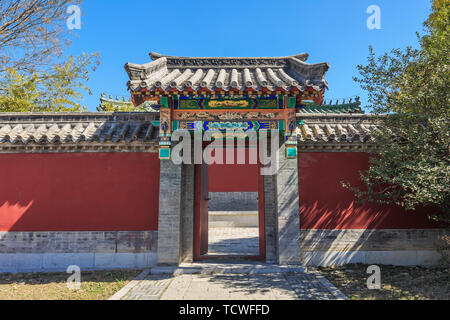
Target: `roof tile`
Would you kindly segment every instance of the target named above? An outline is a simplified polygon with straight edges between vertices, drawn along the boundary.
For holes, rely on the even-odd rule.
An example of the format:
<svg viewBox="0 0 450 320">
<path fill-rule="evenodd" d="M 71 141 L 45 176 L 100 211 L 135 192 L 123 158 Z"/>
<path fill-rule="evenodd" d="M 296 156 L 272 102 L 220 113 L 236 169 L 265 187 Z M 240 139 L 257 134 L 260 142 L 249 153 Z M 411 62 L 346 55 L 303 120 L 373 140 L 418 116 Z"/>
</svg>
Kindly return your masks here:
<svg viewBox="0 0 450 320">
<path fill-rule="evenodd" d="M 38 114 L 0 114 L 0 145 L 11 144 L 75 144 L 83 142 L 90 144 L 106 143 L 125 144 L 132 142 L 140 142 L 156 140 L 157 134 L 157 129 L 153 126 L 151 121 L 156 119 L 155 113 L 146 113 L 148 120 L 141 114 L 136 113 L 135 116 L 126 113 L 122 114 L 107 113 L 87 114 L 83 118 L 81 113 L 74 116 L 74 114 L 42 114 L 38 117 L 34 117 Z"/>
<path fill-rule="evenodd" d="M 157 148 L 159 128 L 152 125 L 153 120 L 157 122 L 159 114 L 154 112 L 142 113 L 108 113 L 101 112 L 95 113 L 23 114 L 0 114 L 0 149 L 21 147 L 30 148 L 47 146 L 76 148 L 77 153 L 80 149 L 89 151 L 91 147 L 106 145 L 121 149 L 133 145 Z M 326 146 L 350 145 L 355 146 L 367 145 L 371 143 L 373 138 L 371 133 L 377 129 L 374 116 L 361 114 L 309 114 L 297 113 L 297 121 L 305 124 L 296 127 L 300 149 L 317 150 Z"/>
<path fill-rule="evenodd" d="M 128 84 L 131 90 L 136 91 L 144 88 L 153 91 L 158 88 L 167 91 L 174 88 L 183 91 L 189 88 L 195 90 L 206 87 L 210 90 L 220 89 L 224 90 L 237 89 L 241 91 L 251 88 L 257 90 L 264 88 L 271 90 L 281 88 L 288 90 L 295 88 L 302 91 L 306 90 L 306 86 L 312 86 L 316 91 L 328 87 L 324 77 L 329 68 L 328 63 L 308 64 L 304 62 L 307 58 L 308 54 L 302 54 L 295 56 L 272 58 L 200 58 L 163 56 L 152 52 L 151 56 L 154 61 L 142 65 L 127 63 L 125 67 L 130 79 Z"/>
</svg>

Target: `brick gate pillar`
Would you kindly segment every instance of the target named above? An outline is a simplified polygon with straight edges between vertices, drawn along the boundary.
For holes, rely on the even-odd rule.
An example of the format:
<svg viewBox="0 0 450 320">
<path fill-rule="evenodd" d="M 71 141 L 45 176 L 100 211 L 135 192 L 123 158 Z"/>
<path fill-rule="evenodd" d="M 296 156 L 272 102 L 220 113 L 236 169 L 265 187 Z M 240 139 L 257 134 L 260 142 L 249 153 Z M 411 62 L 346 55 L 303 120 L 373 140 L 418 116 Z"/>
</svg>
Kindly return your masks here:
<svg viewBox="0 0 450 320">
<path fill-rule="evenodd" d="M 276 177 L 276 190 L 278 221 L 278 251 L 280 264 L 301 264 L 300 247 L 300 228 L 299 205 L 298 178 L 298 162 L 297 158 L 291 159 L 286 158 L 285 153 L 285 145 L 280 146 L 279 155 L 279 170 Z"/>
<path fill-rule="evenodd" d="M 277 182 L 276 175 L 265 175 L 264 178 L 264 201 L 265 229 L 266 262 L 275 264 L 279 262 L 278 243 L 278 214 L 277 209 Z"/>
<path fill-rule="evenodd" d="M 181 200 L 182 204 L 181 211 L 181 256 L 180 262 L 193 262 L 194 242 L 194 211 L 195 187 L 195 164 L 185 164 L 182 168 L 182 196 Z"/>
<path fill-rule="evenodd" d="M 175 165 L 171 160 L 162 160 L 160 166 L 160 180 L 159 203 L 158 232 L 158 237 L 157 260 L 158 265 L 178 265 L 180 261 L 181 225 L 182 197 L 182 165 Z"/>
</svg>

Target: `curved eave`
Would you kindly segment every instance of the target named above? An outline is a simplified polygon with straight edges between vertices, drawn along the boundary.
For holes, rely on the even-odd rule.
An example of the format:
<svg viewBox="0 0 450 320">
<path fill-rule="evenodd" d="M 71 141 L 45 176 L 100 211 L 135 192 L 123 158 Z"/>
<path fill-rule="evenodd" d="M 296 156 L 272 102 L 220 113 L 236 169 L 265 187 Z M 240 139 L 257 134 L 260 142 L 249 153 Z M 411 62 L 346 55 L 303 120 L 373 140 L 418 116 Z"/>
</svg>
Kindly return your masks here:
<svg viewBox="0 0 450 320">
<path fill-rule="evenodd" d="M 198 91 L 204 89 L 211 91 L 223 90 L 228 91 L 236 90 L 241 91 L 253 90 L 258 91 L 264 90 L 273 91 L 280 89 L 286 91 L 305 91 L 311 88 L 317 92 L 328 88 L 328 84 L 324 79 L 329 67 L 329 63 L 308 64 L 304 62 L 308 57 L 306 53 L 292 56 L 273 58 L 205 58 L 177 57 L 164 56 L 156 53 L 151 53 L 153 61 L 143 65 L 128 63 L 124 66 L 130 78 L 128 85 L 129 89 L 135 92 L 145 90 L 152 92 L 159 90 L 165 92 L 172 90 L 177 90 L 181 92 L 188 90 Z"/>
</svg>

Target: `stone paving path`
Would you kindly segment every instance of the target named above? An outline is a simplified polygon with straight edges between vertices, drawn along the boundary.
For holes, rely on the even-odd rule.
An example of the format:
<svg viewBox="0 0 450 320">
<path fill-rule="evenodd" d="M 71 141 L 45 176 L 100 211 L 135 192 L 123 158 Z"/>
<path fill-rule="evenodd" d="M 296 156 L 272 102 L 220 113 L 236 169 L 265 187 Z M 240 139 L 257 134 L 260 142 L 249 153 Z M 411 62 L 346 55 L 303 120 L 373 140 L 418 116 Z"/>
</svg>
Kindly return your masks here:
<svg viewBox="0 0 450 320">
<path fill-rule="evenodd" d="M 176 269 L 173 274 L 151 274 L 155 273 L 168 272 L 168 269 L 160 268 L 145 271 L 135 280 L 130 283 L 111 298 L 111 300 L 323 300 L 346 299 L 344 295 L 319 273 L 315 271 L 305 272 L 289 272 L 296 269 L 282 269 L 275 267 L 259 267 L 250 270 L 244 274 L 232 273 L 233 269 L 224 269 L 218 273 L 210 273 L 211 269 L 199 271 L 199 274 L 187 274 L 195 271 L 191 268 L 185 269 Z"/>
<path fill-rule="evenodd" d="M 209 239 L 208 250 L 208 254 L 213 255 L 234 255 L 251 256 L 249 255 L 258 256 L 259 254 L 259 228 L 248 228 L 220 227 L 218 228 L 209 228 L 208 241 Z"/>
<path fill-rule="evenodd" d="M 295 300 L 296 296 L 284 277 L 276 274 L 271 274 L 267 275 L 183 275 L 173 279 L 171 284 L 161 297 L 161 300 Z"/>
</svg>

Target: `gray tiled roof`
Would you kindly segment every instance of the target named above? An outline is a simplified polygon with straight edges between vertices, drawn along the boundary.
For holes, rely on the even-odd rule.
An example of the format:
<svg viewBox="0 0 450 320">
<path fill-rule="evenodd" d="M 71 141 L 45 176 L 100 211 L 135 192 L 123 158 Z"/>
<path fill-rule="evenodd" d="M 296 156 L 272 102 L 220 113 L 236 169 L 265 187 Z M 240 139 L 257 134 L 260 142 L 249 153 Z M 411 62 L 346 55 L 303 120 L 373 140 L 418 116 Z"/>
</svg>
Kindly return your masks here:
<svg viewBox="0 0 450 320">
<path fill-rule="evenodd" d="M 271 58 L 201 58 L 164 56 L 155 53 L 151 53 L 152 62 L 142 65 L 127 63 L 125 67 L 130 79 L 128 85 L 131 90 L 136 91 L 144 88 L 152 91 L 159 88 L 165 91 L 172 89 L 182 91 L 188 88 L 195 90 L 206 88 L 210 90 L 221 89 L 225 91 L 236 89 L 242 91 L 248 88 L 258 90 L 266 88 L 272 91 L 281 88 L 288 90 L 295 88 L 303 91 L 310 87 L 318 91 L 328 86 L 324 78 L 329 68 L 329 63 L 309 64 L 305 62 L 308 57 L 306 53 L 294 56 Z"/>
<path fill-rule="evenodd" d="M 152 106 L 158 103 L 155 101 L 146 101 L 140 105 L 134 106 L 131 100 L 127 101 L 123 97 L 121 101 L 117 96 L 115 99 L 110 95 L 109 98 L 103 93 L 100 99 L 100 105 L 96 108 L 100 112 L 112 112 L 110 111 L 118 112 L 122 112 L 130 110 L 129 112 L 155 112 L 159 113 L 159 111 Z M 113 109 L 107 110 L 107 106 L 111 106 Z M 131 110 L 128 108 L 132 108 Z"/>
<path fill-rule="evenodd" d="M 325 104 L 321 106 L 315 105 L 309 105 L 301 106 L 296 110 L 302 114 L 330 114 L 349 114 L 353 113 L 360 114 L 364 114 L 358 97 L 356 102 L 349 101 L 351 102 L 340 104 Z"/>
<path fill-rule="evenodd" d="M 93 113 L 0 113 L 0 152 L 145 152 L 156 152 L 158 147 L 158 139 L 159 131 L 158 124 L 159 114 L 154 112 L 144 113 L 112 113 L 100 112 Z M 343 151 L 347 149 L 367 149 L 372 143 L 371 133 L 376 128 L 374 115 L 352 114 L 297 114 L 297 121 L 304 121 L 296 129 L 300 151 L 319 151 L 334 150 Z"/>
<path fill-rule="evenodd" d="M 121 149 L 138 145 L 155 144 L 158 134 L 158 127 L 152 125 L 152 121 L 157 117 L 153 114 L 131 114 L 125 113 L 121 114 L 111 113 L 34 113 L 9 113 L 0 115 L 0 148 L 9 148 L 13 151 L 19 147 L 28 147 L 34 149 L 46 146 L 55 146 L 80 147 L 87 150 L 103 149 L 98 146 L 107 146 L 111 149 Z"/>
<path fill-rule="evenodd" d="M 305 123 L 297 127 L 296 131 L 301 149 L 313 149 L 330 147 L 338 145 L 343 146 L 357 146 L 366 145 L 368 148 L 373 141 L 372 133 L 376 128 L 376 119 L 373 115 L 355 114 L 297 114 L 297 120 Z"/>
</svg>

